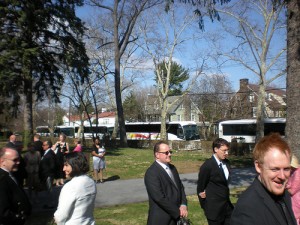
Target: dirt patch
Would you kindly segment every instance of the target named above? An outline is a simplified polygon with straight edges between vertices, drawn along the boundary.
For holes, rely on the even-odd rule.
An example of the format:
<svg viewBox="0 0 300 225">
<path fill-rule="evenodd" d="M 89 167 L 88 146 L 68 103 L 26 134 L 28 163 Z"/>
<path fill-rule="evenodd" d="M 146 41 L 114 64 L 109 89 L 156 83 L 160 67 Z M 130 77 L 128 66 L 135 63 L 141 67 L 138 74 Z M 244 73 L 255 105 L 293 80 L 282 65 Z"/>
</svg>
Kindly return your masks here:
<svg viewBox="0 0 300 225">
<path fill-rule="evenodd" d="M 199 162 L 195 161 L 189 161 L 191 162 L 186 163 L 188 162 L 174 162 L 174 166 L 175 165 L 177 169 L 180 174 L 191 173 L 197 173 L 199 172 L 199 168 L 200 166 Z"/>
</svg>

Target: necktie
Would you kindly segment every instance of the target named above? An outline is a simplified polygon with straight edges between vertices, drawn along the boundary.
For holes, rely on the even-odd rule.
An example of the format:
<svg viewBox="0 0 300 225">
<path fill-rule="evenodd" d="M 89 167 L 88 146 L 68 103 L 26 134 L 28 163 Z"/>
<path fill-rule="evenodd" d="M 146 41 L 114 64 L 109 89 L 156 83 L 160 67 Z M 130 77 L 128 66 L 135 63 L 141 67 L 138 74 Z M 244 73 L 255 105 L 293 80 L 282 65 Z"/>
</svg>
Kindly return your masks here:
<svg viewBox="0 0 300 225">
<path fill-rule="evenodd" d="M 166 167 L 166 170 L 169 176 L 175 185 L 176 186 L 175 180 L 172 172 L 169 167 Z"/>
<path fill-rule="evenodd" d="M 292 225 L 294 224 L 291 217 L 290 213 L 289 213 L 285 203 L 283 200 L 279 200 L 278 202 L 280 205 L 284 214 L 286 220 L 288 225 Z"/>
<path fill-rule="evenodd" d="M 226 178 L 223 168 L 222 163 L 220 163 L 219 166 L 221 171 L 225 178 Z"/>
</svg>

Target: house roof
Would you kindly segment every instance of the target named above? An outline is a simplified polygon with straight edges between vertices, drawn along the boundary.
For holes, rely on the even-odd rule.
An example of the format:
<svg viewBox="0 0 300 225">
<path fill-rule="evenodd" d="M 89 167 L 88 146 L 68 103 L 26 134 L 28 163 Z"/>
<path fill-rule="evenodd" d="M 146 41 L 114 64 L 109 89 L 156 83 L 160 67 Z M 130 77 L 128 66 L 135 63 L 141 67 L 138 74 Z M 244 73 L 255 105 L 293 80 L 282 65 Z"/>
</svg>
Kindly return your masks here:
<svg viewBox="0 0 300 225">
<path fill-rule="evenodd" d="M 115 112 L 103 112 L 98 114 L 98 119 L 103 118 L 114 118 L 115 116 Z M 66 116 L 70 121 L 71 122 L 79 121 L 80 119 L 80 115 L 72 115 L 68 116 L 68 115 Z M 85 113 L 83 118 L 84 120 L 88 119 L 88 117 L 86 113 Z M 90 116 L 91 118 L 93 117 L 97 117 L 93 114 L 91 114 Z"/>
<path fill-rule="evenodd" d="M 271 93 L 278 96 L 283 97 L 285 97 L 286 93 L 287 92 L 282 89 L 277 88 L 268 86 L 267 88 L 266 86 L 266 91 L 267 93 Z M 248 87 L 255 92 L 258 92 L 259 90 L 259 85 L 252 84 L 248 84 Z"/>
<path fill-rule="evenodd" d="M 272 110 L 279 109 L 284 109 L 286 106 L 286 91 L 282 89 L 269 86 L 267 86 L 266 89 L 266 93 L 271 94 L 269 98 L 266 98 L 266 102 L 269 108 L 274 109 Z M 248 81 L 245 82 L 244 89 L 243 89 L 241 85 L 239 91 L 236 93 L 241 93 L 245 92 L 245 88 L 246 88 L 250 90 L 256 94 L 259 92 L 259 85 L 253 84 L 248 84 Z"/>
</svg>

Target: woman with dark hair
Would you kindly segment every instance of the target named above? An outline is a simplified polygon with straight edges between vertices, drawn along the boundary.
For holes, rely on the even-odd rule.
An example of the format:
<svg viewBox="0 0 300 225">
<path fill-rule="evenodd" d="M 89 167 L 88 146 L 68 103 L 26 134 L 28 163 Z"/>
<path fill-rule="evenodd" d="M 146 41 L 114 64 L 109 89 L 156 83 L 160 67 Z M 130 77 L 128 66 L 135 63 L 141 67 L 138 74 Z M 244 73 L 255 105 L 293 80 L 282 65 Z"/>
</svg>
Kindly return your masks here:
<svg viewBox="0 0 300 225">
<path fill-rule="evenodd" d="M 93 215 L 94 205 L 96 195 L 97 191 L 96 186 L 93 180 L 86 174 L 89 170 L 89 164 L 87 159 L 83 153 L 73 152 L 65 155 L 65 161 L 63 170 L 66 174 L 66 178 L 71 180 L 64 185 L 60 193 L 58 207 L 54 215 L 54 219 L 58 225 L 94 225 L 95 223 Z"/>
<path fill-rule="evenodd" d="M 93 164 L 94 175 L 94 179 L 96 183 L 103 183 L 104 181 L 103 176 L 103 172 L 106 167 L 106 163 L 105 158 L 106 151 L 104 147 L 101 144 L 99 137 L 96 137 L 94 141 L 94 144 L 92 148 Z"/>
</svg>

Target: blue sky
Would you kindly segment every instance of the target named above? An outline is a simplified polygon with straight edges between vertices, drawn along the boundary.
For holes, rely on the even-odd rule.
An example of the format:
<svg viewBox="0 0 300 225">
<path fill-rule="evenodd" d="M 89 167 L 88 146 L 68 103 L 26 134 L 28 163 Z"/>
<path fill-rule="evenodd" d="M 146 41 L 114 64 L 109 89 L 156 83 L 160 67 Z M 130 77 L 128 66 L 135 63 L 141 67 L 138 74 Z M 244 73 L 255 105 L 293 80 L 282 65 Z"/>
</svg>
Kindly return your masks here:
<svg viewBox="0 0 300 225">
<path fill-rule="evenodd" d="M 238 90 L 239 86 L 239 80 L 243 78 L 249 78 L 250 83 L 254 83 L 258 80 L 256 76 L 242 66 L 236 62 L 230 61 L 222 65 L 222 72 L 227 75 L 232 84 L 234 90 Z M 182 63 L 183 67 L 184 66 L 188 68 L 192 68 L 193 64 L 189 57 L 195 53 L 195 43 L 190 43 L 184 50 L 184 52 L 180 52 L 174 56 Z M 90 17 L 91 14 L 93 14 L 93 10 L 90 6 L 85 6 L 77 10 L 78 16 L 84 20 Z M 209 32 L 211 30 L 218 30 L 220 25 L 218 22 L 211 23 L 210 20 L 206 19 L 205 24 L 206 32 Z M 280 88 L 285 88 L 285 84 L 286 82 L 285 77 L 281 77 L 274 82 L 275 85 Z M 281 43 L 285 42 L 286 37 L 279 37 L 275 43 Z M 224 40 L 225 45 L 232 44 L 233 40 L 229 39 Z M 206 43 L 199 41 L 198 45 L 199 45 L 198 51 L 201 51 L 201 47 Z M 214 72 L 213 65 L 210 71 L 205 71 L 208 73 L 217 73 L 220 71 L 216 70 Z M 153 82 L 153 77 L 147 81 L 149 83 Z M 249 62 L 254 63 L 250 58 Z M 207 52 L 207 47 L 205 50 Z M 205 47 L 203 46 L 203 50 Z"/>
</svg>

